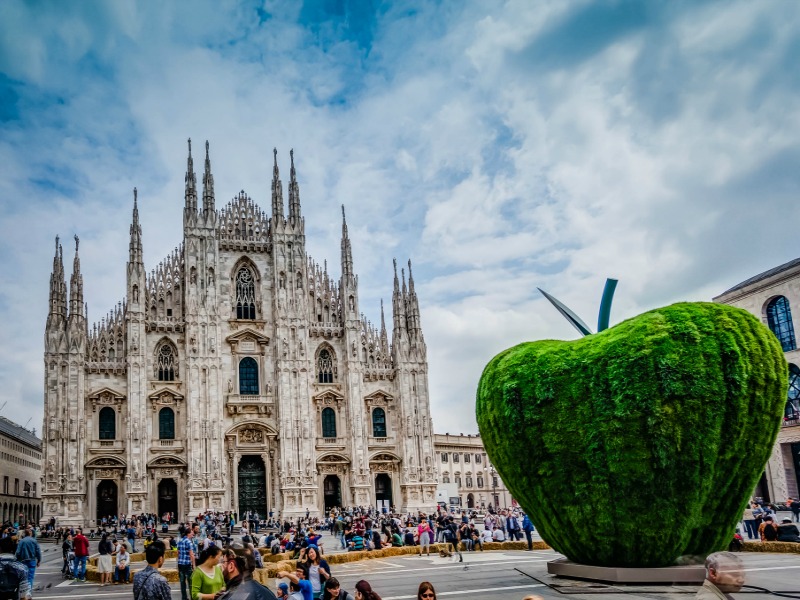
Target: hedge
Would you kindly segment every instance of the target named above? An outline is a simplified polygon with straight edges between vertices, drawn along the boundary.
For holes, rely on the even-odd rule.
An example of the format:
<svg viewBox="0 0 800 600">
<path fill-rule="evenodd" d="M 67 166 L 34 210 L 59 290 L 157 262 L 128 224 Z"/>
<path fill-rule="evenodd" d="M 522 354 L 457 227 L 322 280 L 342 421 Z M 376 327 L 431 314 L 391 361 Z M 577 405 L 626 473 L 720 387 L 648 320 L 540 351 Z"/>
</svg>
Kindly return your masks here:
<svg viewBox="0 0 800 600">
<path fill-rule="evenodd" d="M 749 312 L 725 305 L 709 303 L 681 303 L 642 314 L 604 331 L 571 342 L 545 341 L 520 344 L 497 355 L 485 368 L 477 392 L 476 415 L 485 449 L 507 487 L 531 517 L 543 539 L 574 562 L 601 566 L 642 567 L 671 565 L 680 555 L 703 555 L 727 547 L 746 502 L 762 472 L 781 425 L 788 384 L 787 364 L 777 338 Z"/>
</svg>

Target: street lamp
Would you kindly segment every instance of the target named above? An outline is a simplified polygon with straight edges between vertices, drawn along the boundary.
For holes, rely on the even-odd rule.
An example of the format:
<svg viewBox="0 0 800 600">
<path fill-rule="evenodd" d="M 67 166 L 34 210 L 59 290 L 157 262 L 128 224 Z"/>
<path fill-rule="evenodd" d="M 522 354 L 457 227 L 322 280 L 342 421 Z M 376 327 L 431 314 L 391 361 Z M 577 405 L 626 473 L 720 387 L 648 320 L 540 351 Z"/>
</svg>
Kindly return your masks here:
<svg viewBox="0 0 800 600">
<path fill-rule="evenodd" d="M 492 485 L 492 503 L 493 510 L 497 511 L 499 502 L 498 497 L 496 492 L 497 482 L 497 472 L 494 467 L 491 463 L 488 468 L 489 476 L 491 477 Z"/>
</svg>

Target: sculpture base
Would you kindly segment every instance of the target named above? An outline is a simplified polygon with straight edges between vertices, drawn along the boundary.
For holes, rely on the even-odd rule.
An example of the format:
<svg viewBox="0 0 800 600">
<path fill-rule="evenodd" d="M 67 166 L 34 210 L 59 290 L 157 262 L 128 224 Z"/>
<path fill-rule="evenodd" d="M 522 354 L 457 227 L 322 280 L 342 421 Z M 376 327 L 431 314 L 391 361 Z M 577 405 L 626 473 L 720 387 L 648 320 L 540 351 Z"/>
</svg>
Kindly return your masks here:
<svg viewBox="0 0 800 600">
<path fill-rule="evenodd" d="M 705 578 L 705 570 L 704 565 L 691 565 L 654 568 L 640 568 L 608 567 L 585 565 L 572 562 L 565 558 L 561 558 L 547 562 L 547 570 L 549 574 L 561 577 L 606 583 L 623 584 L 701 584 Z"/>
</svg>

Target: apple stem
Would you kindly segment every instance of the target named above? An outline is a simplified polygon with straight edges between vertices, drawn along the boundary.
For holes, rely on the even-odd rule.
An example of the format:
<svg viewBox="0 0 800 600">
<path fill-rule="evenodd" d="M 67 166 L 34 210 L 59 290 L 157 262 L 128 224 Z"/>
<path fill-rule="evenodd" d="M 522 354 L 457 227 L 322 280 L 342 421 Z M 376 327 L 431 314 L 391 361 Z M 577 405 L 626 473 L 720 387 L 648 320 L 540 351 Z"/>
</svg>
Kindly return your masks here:
<svg viewBox="0 0 800 600">
<path fill-rule="evenodd" d="M 617 279 L 607 278 L 603 293 L 599 312 L 597 329 L 598 333 L 607 329 L 608 329 L 609 325 L 610 312 L 614 294 L 618 281 Z"/>
</svg>

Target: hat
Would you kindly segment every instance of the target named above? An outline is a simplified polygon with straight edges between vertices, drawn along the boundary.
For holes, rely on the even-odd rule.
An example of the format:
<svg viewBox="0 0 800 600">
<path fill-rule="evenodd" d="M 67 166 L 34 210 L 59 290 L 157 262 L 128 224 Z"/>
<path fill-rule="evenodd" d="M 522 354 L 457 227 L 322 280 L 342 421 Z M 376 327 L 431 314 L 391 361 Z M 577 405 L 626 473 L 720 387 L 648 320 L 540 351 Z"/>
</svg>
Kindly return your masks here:
<svg viewBox="0 0 800 600">
<path fill-rule="evenodd" d="M 288 596 L 289 587 L 287 583 L 282 582 L 278 585 L 278 589 L 280 589 L 281 590 L 283 594 Z"/>
<path fill-rule="evenodd" d="M 791 518 L 790 518 L 786 517 L 788 518 L 783 518 L 782 521 L 784 523 L 790 523 L 792 522 Z"/>
<path fill-rule="evenodd" d="M 319 549 L 317 545 L 315 544 L 309 544 L 307 548 L 307 550 L 314 549 L 319 555 Z"/>
</svg>

